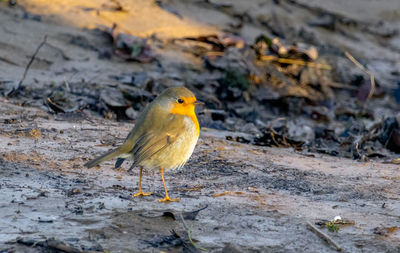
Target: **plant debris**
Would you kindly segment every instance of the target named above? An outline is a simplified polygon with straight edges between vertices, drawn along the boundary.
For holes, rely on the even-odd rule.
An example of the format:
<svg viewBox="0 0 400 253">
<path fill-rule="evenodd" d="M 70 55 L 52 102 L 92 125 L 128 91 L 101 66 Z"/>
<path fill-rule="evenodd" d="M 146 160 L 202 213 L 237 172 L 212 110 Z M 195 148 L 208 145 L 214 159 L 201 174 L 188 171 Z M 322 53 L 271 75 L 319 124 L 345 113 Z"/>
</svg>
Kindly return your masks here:
<svg viewBox="0 0 400 253">
<path fill-rule="evenodd" d="M 399 230 L 399 227 L 395 226 L 391 227 L 378 227 L 374 228 L 374 234 L 380 235 L 383 236 L 388 236 L 393 233 Z"/>
<path fill-rule="evenodd" d="M 118 56 L 126 60 L 135 61 L 142 63 L 148 63 L 152 62 L 155 58 L 155 54 L 150 46 L 147 42 L 147 39 L 143 39 L 126 33 L 123 33 L 116 23 L 111 27 L 100 27 L 101 30 L 111 38 L 113 45 L 114 49 L 114 53 Z"/>
<path fill-rule="evenodd" d="M 71 253 L 97 253 L 104 252 L 103 250 L 97 251 L 99 250 L 84 250 L 73 247 L 64 243 L 53 238 L 48 239 L 41 241 L 35 241 L 34 239 L 22 238 L 16 238 L 15 243 L 21 244 L 37 248 L 41 248 L 42 251 L 53 251 Z"/>
</svg>

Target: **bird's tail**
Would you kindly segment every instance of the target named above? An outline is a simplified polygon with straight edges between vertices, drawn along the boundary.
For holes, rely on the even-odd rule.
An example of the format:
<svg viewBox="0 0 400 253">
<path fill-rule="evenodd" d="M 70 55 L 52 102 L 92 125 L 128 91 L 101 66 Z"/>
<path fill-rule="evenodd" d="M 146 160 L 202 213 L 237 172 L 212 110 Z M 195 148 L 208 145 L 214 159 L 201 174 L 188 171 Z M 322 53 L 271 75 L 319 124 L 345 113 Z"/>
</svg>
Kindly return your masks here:
<svg viewBox="0 0 400 253">
<path fill-rule="evenodd" d="M 90 168 L 97 165 L 102 162 L 108 160 L 118 157 L 126 152 L 124 151 L 121 147 L 116 149 L 108 151 L 108 152 L 90 161 L 83 165 L 86 166 L 88 168 Z"/>
</svg>

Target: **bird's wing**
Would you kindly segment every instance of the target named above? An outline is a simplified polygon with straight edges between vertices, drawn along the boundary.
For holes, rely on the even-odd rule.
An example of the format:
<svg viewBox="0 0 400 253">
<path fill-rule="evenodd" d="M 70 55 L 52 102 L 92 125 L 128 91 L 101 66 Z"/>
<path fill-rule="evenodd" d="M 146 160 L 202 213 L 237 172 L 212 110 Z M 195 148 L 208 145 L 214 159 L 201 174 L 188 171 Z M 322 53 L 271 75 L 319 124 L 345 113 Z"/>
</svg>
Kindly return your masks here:
<svg viewBox="0 0 400 253">
<path fill-rule="evenodd" d="M 138 138 L 135 143 L 131 152 L 134 158 L 134 166 L 138 165 L 143 161 L 150 158 L 156 154 L 162 151 L 173 143 L 184 133 L 185 129 L 184 116 L 178 115 L 172 115 L 163 126 L 158 129 L 151 130 L 147 131 Z"/>
</svg>

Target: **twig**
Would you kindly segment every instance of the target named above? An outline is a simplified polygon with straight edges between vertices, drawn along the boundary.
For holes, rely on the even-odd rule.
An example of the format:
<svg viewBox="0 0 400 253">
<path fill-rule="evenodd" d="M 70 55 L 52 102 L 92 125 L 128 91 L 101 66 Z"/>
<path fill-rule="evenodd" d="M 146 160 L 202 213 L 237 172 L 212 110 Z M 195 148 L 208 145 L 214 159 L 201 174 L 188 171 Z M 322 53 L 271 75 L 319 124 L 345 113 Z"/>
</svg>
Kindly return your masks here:
<svg viewBox="0 0 400 253">
<path fill-rule="evenodd" d="M 7 97 L 10 97 L 16 95 L 20 89 L 30 67 L 34 60 L 35 60 L 36 56 L 41 48 L 46 44 L 47 40 L 47 35 L 45 35 L 43 40 L 36 49 L 29 62 L 25 68 L 23 75 L 17 86 L 18 87 L 13 88 L 7 95 Z"/>
<path fill-rule="evenodd" d="M 376 130 L 381 128 L 383 124 L 383 122 L 381 121 L 366 129 L 368 130 L 367 134 L 363 135 L 364 136 L 359 136 L 354 140 L 353 144 L 358 154 L 361 158 L 362 159 L 364 159 L 365 155 L 361 155 L 360 150 L 360 146 L 362 149 L 363 144 L 368 140 L 376 138 L 380 135 L 379 131 L 376 131 Z M 375 134 L 374 132 L 375 130 Z"/>
<path fill-rule="evenodd" d="M 208 53 L 207 51 L 206 56 L 210 57 L 215 56 L 224 56 L 224 52 L 212 51 L 209 52 Z"/>
<path fill-rule="evenodd" d="M 262 56 L 261 59 L 263 61 L 274 61 L 285 64 L 294 64 L 303 66 L 314 67 L 319 69 L 323 69 L 330 70 L 333 68 L 330 65 L 304 61 L 305 60 L 295 59 L 281 58 L 274 56 Z"/>
<path fill-rule="evenodd" d="M 359 88 L 352 86 L 348 85 L 335 82 L 331 81 L 327 84 L 331 87 L 334 88 L 346 89 L 351 90 L 356 90 Z"/>
<path fill-rule="evenodd" d="M 360 142 L 362 139 L 362 137 L 358 137 L 354 142 L 356 151 L 359 157 L 360 156 L 361 158 L 361 154 L 359 148 Z"/>
<path fill-rule="evenodd" d="M 274 132 L 276 131 L 271 128 L 273 127 L 270 127 L 271 131 L 270 135 L 273 141 L 277 146 L 278 147 L 280 148 L 282 146 L 276 141 L 275 137 L 275 133 Z"/>
<path fill-rule="evenodd" d="M 284 117 L 280 117 L 275 119 L 269 123 L 271 131 L 275 133 L 273 134 L 277 134 L 277 132 L 273 129 L 272 125 L 277 122 L 282 121 L 286 121 L 288 120 Z"/>
<path fill-rule="evenodd" d="M 18 66 L 20 65 L 16 63 L 11 60 L 7 59 L 8 58 L 2 57 L 0 55 L 0 61 L 1 61 L 5 62 L 11 65 Z"/>
<path fill-rule="evenodd" d="M 342 250 L 341 246 L 332 239 L 326 234 L 309 222 L 307 222 L 307 228 L 312 231 L 332 245 L 338 250 L 336 251 L 340 251 Z"/>
<path fill-rule="evenodd" d="M 277 147 L 282 147 L 282 145 L 276 140 L 275 135 L 279 134 L 274 130 L 273 125 L 275 123 L 282 120 L 286 121 L 288 120 L 284 117 L 280 117 L 275 119 L 269 124 L 268 128 L 271 132 L 270 134 L 271 138 Z M 284 148 L 285 147 L 291 146 L 289 145 L 290 144 L 286 145 L 287 143 L 285 138 L 283 135 L 283 139 L 284 138 L 282 142 L 286 142 L 282 144 L 284 144 Z"/>
<path fill-rule="evenodd" d="M 202 251 L 206 251 L 207 252 L 208 250 L 199 246 L 193 242 L 193 241 L 191 237 L 191 229 L 189 229 L 183 217 L 182 213 L 180 213 L 180 218 L 183 224 L 183 225 L 187 232 L 188 236 L 188 238 L 191 244 L 196 248 Z"/>
<path fill-rule="evenodd" d="M 397 159 L 390 160 L 389 163 L 394 164 L 400 164 L 400 158 L 395 158 Z M 387 163 L 389 162 L 384 162 Z"/>
<path fill-rule="evenodd" d="M 230 194 L 236 194 L 240 195 L 245 193 L 240 191 L 233 192 L 235 191 L 225 191 L 222 193 L 214 194 L 213 197 L 216 198 L 214 197 L 219 197 L 224 196 Z"/>
<path fill-rule="evenodd" d="M 58 252 L 75 253 L 100 253 L 104 251 L 102 251 L 82 250 L 66 244 L 64 242 L 51 238 L 44 241 L 36 241 L 28 239 L 22 238 L 16 238 L 15 243 L 21 244 L 33 247 L 37 247 L 38 246 L 43 248 L 47 250 L 54 250 Z"/>
<path fill-rule="evenodd" d="M 62 49 L 52 44 L 48 43 L 47 42 L 47 46 L 48 46 L 56 50 L 60 53 L 64 60 L 67 60 L 68 61 L 73 59 L 67 55 L 66 54 Z"/>
<path fill-rule="evenodd" d="M 47 98 L 45 101 L 45 102 L 51 110 L 52 109 L 55 113 L 60 113 L 58 112 L 64 113 L 66 112 L 63 108 L 55 103 L 48 97 Z"/>
<path fill-rule="evenodd" d="M 375 78 L 372 72 L 366 68 L 359 62 L 347 51 L 344 52 L 344 53 L 349 60 L 351 61 L 359 68 L 364 72 L 369 75 L 370 79 L 371 87 L 366 101 L 368 101 L 373 95 L 375 91 Z"/>
</svg>

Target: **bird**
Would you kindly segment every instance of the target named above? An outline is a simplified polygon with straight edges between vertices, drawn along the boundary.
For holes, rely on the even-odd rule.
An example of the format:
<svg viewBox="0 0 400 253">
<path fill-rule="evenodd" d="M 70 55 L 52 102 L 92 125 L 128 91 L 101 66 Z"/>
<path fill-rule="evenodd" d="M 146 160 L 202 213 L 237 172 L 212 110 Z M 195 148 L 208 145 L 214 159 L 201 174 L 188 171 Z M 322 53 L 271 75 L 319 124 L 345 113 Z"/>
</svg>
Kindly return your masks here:
<svg viewBox="0 0 400 253">
<path fill-rule="evenodd" d="M 135 167 L 140 166 L 139 183 L 139 191 L 133 195 L 136 197 L 147 196 L 152 192 L 142 192 L 142 174 L 143 168 L 155 170 L 159 170 L 165 193 L 164 198 L 157 200 L 160 202 L 166 202 L 179 201 L 179 198 L 170 198 L 167 189 L 164 177 L 164 171 L 182 168 L 191 156 L 198 140 L 200 132 L 200 126 L 195 111 L 195 106 L 203 103 L 198 101 L 193 93 L 188 88 L 181 86 L 166 89 L 149 104 L 144 109 L 139 115 L 134 126 L 121 146 L 105 153 L 83 165 L 90 168 L 99 164 L 104 161 L 116 158 L 115 168 L 120 167 L 125 159 L 130 158 L 134 160 L 129 170 L 131 170 Z"/>
</svg>

